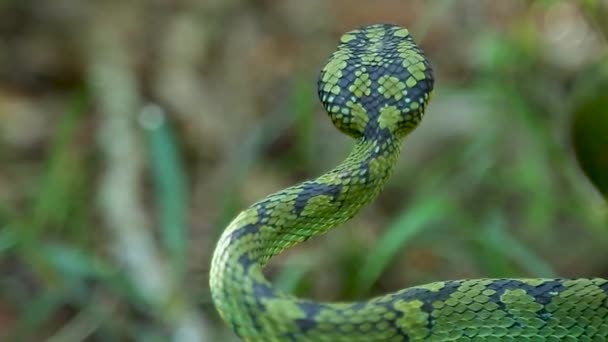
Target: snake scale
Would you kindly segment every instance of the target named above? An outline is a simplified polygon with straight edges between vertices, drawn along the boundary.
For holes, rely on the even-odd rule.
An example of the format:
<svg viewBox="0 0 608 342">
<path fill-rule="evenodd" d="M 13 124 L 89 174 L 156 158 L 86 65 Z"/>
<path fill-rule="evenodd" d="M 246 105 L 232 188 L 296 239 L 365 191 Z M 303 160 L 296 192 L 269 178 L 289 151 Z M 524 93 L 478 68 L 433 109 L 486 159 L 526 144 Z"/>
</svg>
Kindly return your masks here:
<svg viewBox="0 0 608 342">
<path fill-rule="evenodd" d="M 338 47 L 321 71 L 318 83 L 318 94 L 336 128 L 356 139 L 354 149 L 341 164 L 316 179 L 303 182 L 270 195 L 241 212 L 222 233 L 213 256 L 210 274 L 210 288 L 214 303 L 221 316 L 241 338 L 247 341 L 326 341 L 330 342 L 383 341 L 606 341 L 608 337 L 608 281 L 603 279 L 485 279 L 441 281 L 405 289 L 366 301 L 350 303 L 321 303 L 295 297 L 274 288 L 261 272 L 268 260 L 285 249 L 350 219 L 379 193 L 395 166 L 404 137 L 415 128 L 421 119 L 432 92 L 434 82 L 431 66 L 406 29 L 391 24 L 373 24 L 345 33 Z"/>
</svg>

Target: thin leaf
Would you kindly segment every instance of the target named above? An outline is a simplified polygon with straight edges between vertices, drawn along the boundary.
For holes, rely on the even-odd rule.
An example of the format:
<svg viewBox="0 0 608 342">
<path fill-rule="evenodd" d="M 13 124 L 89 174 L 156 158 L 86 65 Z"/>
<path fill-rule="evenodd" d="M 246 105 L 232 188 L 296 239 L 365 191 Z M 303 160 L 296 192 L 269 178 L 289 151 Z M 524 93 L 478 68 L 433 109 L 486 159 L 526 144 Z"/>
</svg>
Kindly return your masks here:
<svg viewBox="0 0 608 342">
<path fill-rule="evenodd" d="M 357 277 L 355 293 L 360 295 L 367 292 L 379 278 L 389 264 L 403 248 L 404 249 L 411 240 L 427 228 L 435 221 L 439 219 L 437 213 L 446 213 L 449 209 L 449 203 L 446 197 L 436 196 L 421 200 L 408 209 L 390 225 L 381 238 L 376 242 Z"/>
<path fill-rule="evenodd" d="M 490 252 L 477 259 L 485 263 L 485 270 L 490 276 L 499 277 L 506 277 L 513 276 L 514 270 L 509 265 L 512 260 L 526 271 L 525 272 L 535 277 L 555 277 L 556 273 L 553 270 L 551 266 L 528 248 L 510 233 L 506 228 L 506 223 L 503 217 L 496 211 L 491 216 L 489 221 L 481 232 L 478 241 L 483 246 L 486 251 Z"/>
<path fill-rule="evenodd" d="M 168 252 L 174 270 L 181 274 L 185 270 L 186 257 L 188 248 L 187 243 L 187 209 L 186 178 L 183 163 L 171 125 L 164 120 L 164 114 L 158 106 L 146 106 L 141 116 L 150 115 L 158 115 L 159 120 L 156 125 L 148 125 L 148 136 L 154 185 L 162 239 L 164 246 Z M 157 111 L 155 113 L 148 111 Z"/>
</svg>

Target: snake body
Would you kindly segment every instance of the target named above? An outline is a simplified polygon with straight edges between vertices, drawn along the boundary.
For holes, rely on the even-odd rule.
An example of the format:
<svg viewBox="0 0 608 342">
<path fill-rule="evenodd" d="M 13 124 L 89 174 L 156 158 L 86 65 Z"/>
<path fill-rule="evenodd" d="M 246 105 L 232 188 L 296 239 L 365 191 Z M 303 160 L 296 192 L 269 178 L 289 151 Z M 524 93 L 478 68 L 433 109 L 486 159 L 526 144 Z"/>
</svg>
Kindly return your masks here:
<svg viewBox="0 0 608 342">
<path fill-rule="evenodd" d="M 421 121 L 433 87 L 433 77 L 431 66 L 406 29 L 387 24 L 374 24 L 344 34 L 337 49 L 322 70 L 318 82 L 320 99 L 336 127 L 356 140 L 355 147 L 344 162 L 316 179 L 303 182 L 270 195 L 241 212 L 222 233 L 213 256 L 210 274 L 210 285 L 213 301 L 221 316 L 241 338 L 247 341 L 313 341 L 344 342 L 369 341 L 606 341 L 608 337 L 608 281 L 603 279 L 485 279 L 442 281 L 409 288 L 365 301 L 350 303 L 320 303 L 295 297 L 275 289 L 261 271 L 269 259 L 287 248 L 348 220 L 379 193 L 394 168 L 403 138 Z"/>
</svg>

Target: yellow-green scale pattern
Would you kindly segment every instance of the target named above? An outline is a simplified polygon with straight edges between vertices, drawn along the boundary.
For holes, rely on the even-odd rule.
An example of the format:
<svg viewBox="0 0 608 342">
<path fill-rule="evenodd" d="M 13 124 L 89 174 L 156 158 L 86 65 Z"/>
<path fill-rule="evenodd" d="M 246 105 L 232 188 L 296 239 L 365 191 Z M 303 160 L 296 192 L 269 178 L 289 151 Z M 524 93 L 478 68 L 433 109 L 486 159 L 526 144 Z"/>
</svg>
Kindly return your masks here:
<svg viewBox="0 0 608 342">
<path fill-rule="evenodd" d="M 356 139 L 355 147 L 345 161 L 317 179 L 304 182 L 270 195 L 241 212 L 229 225 L 220 238 L 212 259 L 210 285 L 213 301 L 222 318 L 246 341 L 276 342 L 289 341 L 337 342 L 376 341 L 606 341 L 608 337 L 608 281 L 601 279 L 485 279 L 444 281 L 410 288 L 365 301 L 353 303 L 320 303 L 295 297 L 275 289 L 261 271 L 269 259 L 289 247 L 347 221 L 378 194 L 391 173 L 398 158 L 402 140 L 420 122 L 433 88 L 433 75 L 430 65 L 406 29 L 390 24 L 374 24 L 344 34 L 338 47 L 322 70 L 319 79 L 319 96 L 335 127 Z"/>
</svg>

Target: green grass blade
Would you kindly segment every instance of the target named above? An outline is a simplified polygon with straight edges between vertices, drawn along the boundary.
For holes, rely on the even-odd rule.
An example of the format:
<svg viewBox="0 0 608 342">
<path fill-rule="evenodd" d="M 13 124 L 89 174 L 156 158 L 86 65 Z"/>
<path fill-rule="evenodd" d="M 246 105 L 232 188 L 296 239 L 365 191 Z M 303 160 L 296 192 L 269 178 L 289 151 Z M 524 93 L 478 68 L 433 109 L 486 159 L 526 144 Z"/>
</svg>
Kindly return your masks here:
<svg viewBox="0 0 608 342">
<path fill-rule="evenodd" d="M 40 182 L 32 196 L 32 211 L 27 228 L 23 233 L 28 234 L 26 240 L 39 238 L 40 234 L 47 228 L 58 230 L 74 229 L 71 233 L 78 234 L 83 231 L 78 229 L 82 222 L 85 212 L 86 184 L 88 175 L 82 154 L 82 147 L 74 142 L 78 130 L 83 118 L 83 113 L 90 100 L 86 93 L 81 92 L 73 96 L 71 108 L 62 115 L 55 133 L 52 139 L 46 163 L 40 177 Z"/>
<path fill-rule="evenodd" d="M 280 135 L 280 133 L 289 127 L 294 121 L 293 117 L 285 114 L 281 111 L 277 111 L 260 123 L 252 128 L 246 138 L 239 144 L 240 148 L 234 155 L 234 158 L 229 162 L 230 166 L 226 169 L 232 170 L 226 178 L 227 180 L 223 193 L 219 196 L 220 208 L 215 235 L 218 236 L 228 223 L 230 219 L 234 217 L 240 207 L 237 194 L 242 186 L 247 173 L 258 159 L 266 147 Z"/>
<path fill-rule="evenodd" d="M 479 259 L 485 263 L 485 271 L 490 273 L 489 276 L 496 277 L 509 277 L 515 275 L 515 270 L 510 266 L 513 261 L 522 268 L 528 274 L 534 277 L 555 277 L 556 275 L 551 266 L 514 237 L 507 229 L 507 225 L 503 216 L 502 217 L 497 210 L 485 225 L 484 229 L 481 230 L 478 241 L 486 252 Z"/>
<path fill-rule="evenodd" d="M 367 293 L 372 286 L 379 278 L 388 265 L 395 257 L 413 238 L 419 234 L 435 221 L 441 219 L 435 214 L 440 213 L 444 214 L 450 210 L 449 202 L 447 198 L 442 196 L 436 196 L 431 198 L 421 199 L 408 209 L 390 225 L 383 235 L 375 244 L 371 251 L 371 253 L 364 263 L 356 279 L 355 294 L 360 295 Z"/>
<path fill-rule="evenodd" d="M 294 293 L 302 283 L 302 281 L 312 268 L 318 263 L 311 259 L 309 255 L 303 255 L 295 258 L 290 258 L 286 263 L 287 267 L 283 267 L 281 270 L 273 280 L 273 284 L 279 289 L 288 293 Z"/>
<path fill-rule="evenodd" d="M 1 258 L 2 254 L 6 252 L 15 246 L 18 242 L 18 238 L 16 234 L 13 230 L 8 227 L 4 227 L 0 228 L 0 256 Z"/>
<path fill-rule="evenodd" d="M 300 167 L 309 165 L 314 159 L 314 147 L 313 130 L 316 117 L 313 113 L 315 88 L 313 88 L 314 82 L 312 82 L 306 77 L 299 75 L 296 78 L 292 97 L 293 107 L 295 112 L 296 122 L 295 120 L 296 135 L 295 158 L 290 162 L 296 162 Z"/>
</svg>

